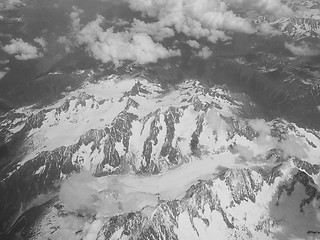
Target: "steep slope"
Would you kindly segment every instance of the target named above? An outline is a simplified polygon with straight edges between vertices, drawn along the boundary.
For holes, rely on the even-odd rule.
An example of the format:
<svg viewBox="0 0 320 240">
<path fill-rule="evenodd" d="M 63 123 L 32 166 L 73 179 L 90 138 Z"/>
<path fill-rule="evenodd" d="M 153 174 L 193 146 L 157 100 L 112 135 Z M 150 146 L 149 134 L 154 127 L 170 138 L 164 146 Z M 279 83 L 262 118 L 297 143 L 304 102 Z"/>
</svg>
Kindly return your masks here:
<svg viewBox="0 0 320 240">
<path fill-rule="evenodd" d="M 294 158 L 303 165 L 318 164 L 320 140 L 319 134 L 316 130 L 304 129 L 282 119 L 275 119 L 269 122 L 262 119 L 252 119 L 252 116 L 263 115 L 249 97 L 243 94 L 235 94 L 224 87 L 205 88 L 197 80 L 187 80 L 172 88 L 165 88 L 156 82 L 142 78 L 122 77 L 112 75 L 93 83 L 87 83 L 82 88 L 72 92 L 59 102 L 41 109 L 31 107 L 13 110 L 1 118 L 2 149 L 7 149 L 2 161 L 4 166 L 1 172 L 0 200 L 2 229 L 6 232 L 4 236 L 10 236 L 18 230 L 27 231 L 41 215 L 41 224 L 48 224 L 47 217 L 55 217 L 59 200 L 54 197 L 59 189 L 60 182 L 74 172 L 88 171 L 99 179 L 100 187 L 95 187 L 101 203 L 99 208 L 87 206 L 88 201 L 80 208 L 92 214 L 101 216 L 96 224 L 108 226 L 109 222 L 103 218 L 125 213 L 122 223 L 126 224 L 127 213 L 135 221 L 148 222 L 139 210 L 151 205 L 160 211 L 162 206 L 176 205 L 175 220 L 161 231 L 173 239 L 179 238 L 179 227 L 174 232 L 171 225 L 178 226 L 181 217 L 182 224 L 189 224 L 184 218 L 190 214 L 191 194 L 222 179 L 216 177 L 210 180 L 210 175 L 220 173 L 222 168 L 235 169 L 229 173 L 241 176 L 253 174 L 261 184 L 269 184 L 277 192 L 278 184 L 270 183 L 271 169 L 280 164 Z M 206 201 L 211 201 L 212 209 L 218 208 L 216 201 L 212 203 L 212 194 L 232 194 L 232 190 L 242 192 L 241 187 L 247 187 L 251 180 L 246 182 L 229 191 L 215 189 L 216 193 L 199 193 L 199 197 L 211 195 Z M 116 182 L 114 191 L 124 191 L 120 200 L 104 201 L 100 194 L 106 193 L 114 181 Z M 160 229 L 132 229 L 132 234 L 141 235 L 141 239 L 146 239 Z M 239 229 L 244 227 L 244 223 L 233 223 L 229 220 L 228 226 L 237 225 Z M 172 210 L 170 206 L 168 211 L 161 210 L 165 214 L 159 218 L 167 218 Z M 66 217 L 80 209 L 66 209 Z M 249 199 L 253 203 L 254 195 L 261 190 L 254 189 Z M 265 175 L 250 169 L 261 169 L 267 172 L 267 180 Z M 188 189 L 192 184 L 209 177 L 209 181 L 203 181 Z M 227 230 L 224 237 L 239 233 Z M 42 204 L 51 199 L 49 210 Z M 192 205 L 196 209 L 205 209 L 205 206 Z M 150 199 L 144 203 L 136 204 L 143 199 Z M 65 237 L 65 231 L 57 232 Z M 162 203 L 157 205 L 156 196 Z M 251 207 L 242 209 L 243 214 Z M 224 186 L 216 187 L 222 189 L 231 185 Z M 145 225 L 136 223 L 139 228 Z M 152 231 L 145 236 L 145 231 Z M 293 174 L 287 178 L 295 178 Z M 77 192 L 77 184 L 73 190 Z M 118 209 L 114 212 L 109 210 Z"/>
<path fill-rule="evenodd" d="M 202 180 L 190 187 L 182 199 L 170 200 L 159 200 L 155 206 L 146 206 L 140 211 L 134 211 L 110 217 L 99 216 L 91 217 L 87 215 L 76 215 L 65 210 L 62 204 L 50 204 L 46 206 L 44 212 L 31 227 L 34 231 L 24 231 L 23 236 L 27 239 L 42 239 L 46 238 L 65 239 L 68 235 L 69 239 L 136 239 L 210 239 L 214 236 L 219 239 L 319 239 L 319 223 L 317 219 L 318 191 L 314 184 L 313 178 L 319 174 L 319 166 L 311 165 L 293 158 L 280 164 L 269 171 L 244 169 L 225 169 L 219 175 L 210 177 L 206 180 Z M 102 190 L 100 194 L 106 194 Z M 117 200 L 121 201 L 119 196 Z"/>
</svg>

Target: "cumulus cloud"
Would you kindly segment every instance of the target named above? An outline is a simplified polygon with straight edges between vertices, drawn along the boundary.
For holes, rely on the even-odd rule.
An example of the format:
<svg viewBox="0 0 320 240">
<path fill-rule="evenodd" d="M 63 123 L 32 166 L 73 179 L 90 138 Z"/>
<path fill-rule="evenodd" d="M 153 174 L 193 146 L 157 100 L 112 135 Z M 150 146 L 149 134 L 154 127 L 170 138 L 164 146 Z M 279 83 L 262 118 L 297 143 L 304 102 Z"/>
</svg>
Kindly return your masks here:
<svg viewBox="0 0 320 240">
<path fill-rule="evenodd" d="M 306 43 L 304 43 L 300 45 L 291 44 L 287 42 L 285 42 L 284 47 L 289 50 L 292 54 L 299 56 L 316 56 L 320 55 L 320 49 L 317 49 L 309 47 Z"/>
<path fill-rule="evenodd" d="M 68 179 L 67 179 L 62 183 L 59 194 L 59 198 L 63 203 L 68 211 L 71 211 L 83 214 L 103 216 L 104 217 L 108 217 L 120 214 L 132 212 L 140 210 L 146 206 L 156 206 L 158 202 L 158 198 L 155 195 L 138 192 L 129 192 L 115 179 L 105 180 L 101 186 L 96 178 L 91 175 L 90 172 L 84 171 L 78 174 L 74 174 Z"/>
<path fill-rule="evenodd" d="M 81 17 L 84 13 L 84 10 L 81 9 L 75 6 L 72 7 L 72 11 L 69 15 L 69 16 L 71 23 L 71 30 L 68 34 L 61 36 L 60 35 L 57 39 L 57 42 L 64 46 L 66 52 L 68 53 L 72 51 L 76 46 L 77 48 L 79 44 L 77 42 L 77 35 L 81 30 L 83 26 L 81 24 Z"/>
<path fill-rule="evenodd" d="M 104 30 L 101 26 L 105 19 L 101 16 L 98 16 L 97 19 L 89 23 L 78 32 L 76 37 L 79 44 L 81 45 L 85 45 L 90 54 L 95 58 L 100 60 L 105 63 L 109 62 L 113 62 L 116 66 L 120 65 L 123 60 L 131 60 L 140 64 L 144 64 L 152 62 L 156 62 L 160 59 L 181 55 L 179 50 L 166 49 L 159 43 L 153 41 L 153 39 L 147 34 L 127 31 L 119 32 L 115 32 L 113 28 L 109 28 Z"/>
<path fill-rule="evenodd" d="M 43 49 L 45 49 L 47 45 L 47 43 L 43 37 L 37 37 L 39 38 L 35 38 L 34 41 L 35 42 L 39 44 Z"/>
<path fill-rule="evenodd" d="M 197 41 L 193 40 L 188 40 L 187 43 L 190 47 L 198 49 L 199 47 L 200 49 L 200 45 Z"/>
<path fill-rule="evenodd" d="M 210 48 L 206 46 L 204 47 L 198 52 L 197 56 L 201 57 L 199 58 L 207 59 L 212 55 L 212 51 L 209 49 Z"/>
<path fill-rule="evenodd" d="M 15 55 L 15 58 L 19 60 L 26 60 L 38 58 L 43 56 L 43 54 L 38 51 L 37 47 L 34 46 L 26 42 L 25 42 L 20 38 L 16 39 L 12 39 L 9 44 L 2 47 L 2 50 L 11 55 Z"/>
<path fill-rule="evenodd" d="M 192 36 L 198 38 L 206 37 L 210 41 L 215 42 L 220 39 L 224 40 L 227 38 L 224 32 L 225 31 L 241 32 L 249 34 L 255 33 L 256 31 L 251 24 L 250 21 L 235 14 L 231 9 L 238 8 L 240 7 L 246 10 L 252 10 L 260 13 L 277 17 L 288 17 L 293 16 L 293 11 L 279 0 L 192 0 L 164 0 L 160 1 L 156 0 L 151 0 L 147 1 L 141 0 L 126 0 L 133 11 L 141 11 L 144 16 L 156 18 L 162 27 L 173 27 L 178 33 L 182 32 L 188 36 Z M 277 33 L 269 27 L 271 26 L 263 25 L 258 30 L 265 34 L 269 33 L 273 34 Z"/>
<path fill-rule="evenodd" d="M 161 26 L 172 27 L 179 33 L 183 33 L 188 36 L 192 36 L 198 38 L 206 37 L 210 41 L 215 42 L 219 39 L 227 39 L 227 38 L 224 32 L 225 30 L 229 31 L 242 32 L 250 34 L 255 32 L 251 24 L 247 20 L 235 15 L 232 11 L 228 10 L 227 4 L 218 0 L 213 1 L 211 0 L 165 0 L 161 1 L 153 0 L 146 1 L 142 0 L 127 0 L 132 10 L 143 12 L 141 14 L 151 17 L 156 18 Z"/>
<path fill-rule="evenodd" d="M 73 6 L 72 10 L 73 10 L 70 14 L 69 16 L 71 20 L 73 30 L 76 32 L 77 32 L 81 30 L 80 17 L 84 12 L 85 11 L 77 7 Z"/>
<path fill-rule="evenodd" d="M 112 62 L 118 67 L 124 60 L 131 60 L 141 64 L 157 61 L 166 58 L 180 55 L 180 51 L 175 49 L 168 49 L 160 43 L 165 39 L 173 37 L 177 34 L 182 34 L 195 40 L 202 39 L 215 43 L 220 40 L 223 41 L 230 40 L 230 33 L 236 32 L 250 34 L 258 33 L 265 34 L 276 35 L 280 33 L 267 24 L 262 24 L 257 27 L 253 27 L 250 20 L 236 14 L 231 10 L 239 6 L 262 13 L 269 14 L 286 16 L 291 14 L 291 9 L 282 4 L 280 0 L 224 0 L 147 0 L 124 0 L 133 11 L 141 12 L 142 17 L 148 17 L 148 23 L 140 19 L 135 19 L 130 23 L 126 22 L 121 31 L 110 28 L 106 29 L 103 27 L 106 20 L 100 16 L 95 20 L 84 26 L 81 25 L 80 17 L 83 11 L 75 7 L 70 15 L 75 35 L 67 38 L 59 41 L 65 43 L 68 51 L 70 48 L 70 40 L 75 45 L 83 45 L 93 57 L 100 60 L 105 63 Z M 205 46 L 197 55 L 203 58 L 207 58 L 211 55 L 211 51 Z M 194 42 L 191 41 L 187 44 L 192 44 L 192 48 L 201 48 Z"/>
</svg>

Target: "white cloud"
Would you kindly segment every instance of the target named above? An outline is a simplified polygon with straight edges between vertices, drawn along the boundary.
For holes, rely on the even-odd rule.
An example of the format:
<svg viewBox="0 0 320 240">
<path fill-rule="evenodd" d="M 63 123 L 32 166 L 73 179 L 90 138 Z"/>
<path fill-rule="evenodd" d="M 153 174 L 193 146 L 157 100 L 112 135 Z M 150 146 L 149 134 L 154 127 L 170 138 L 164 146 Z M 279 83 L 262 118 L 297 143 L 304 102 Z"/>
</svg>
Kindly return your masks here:
<svg viewBox="0 0 320 240">
<path fill-rule="evenodd" d="M 294 14 L 293 10 L 286 5 L 281 2 L 281 0 L 224 0 L 227 2 L 231 4 L 232 6 L 241 7 L 248 10 L 255 10 L 261 13 L 270 15 L 278 18 L 285 17 L 290 17 Z"/>
<path fill-rule="evenodd" d="M 78 174 L 74 174 L 68 179 L 67 179 L 62 183 L 59 194 L 59 198 L 64 204 L 66 210 L 79 213 L 94 215 L 98 214 L 98 217 L 110 217 L 119 214 L 127 213 L 140 210 L 146 206 L 155 206 L 158 202 L 156 195 L 139 192 L 129 192 L 123 187 L 121 183 L 114 179 L 105 179 L 101 187 L 99 183 L 97 179 L 90 174 L 90 172 L 84 171 Z M 102 187 L 105 190 L 100 191 Z"/>
<path fill-rule="evenodd" d="M 210 41 L 214 43 L 218 40 L 228 40 L 229 38 L 225 35 L 225 31 L 240 32 L 251 34 L 256 33 L 257 30 L 263 34 L 279 35 L 279 32 L 275 30 L 269 25 L 264 25 L 260 26 L 256 29 L 251 25 L 251 21 L 235 14 L 231 9 L 240 7 L 248 11 L 254 11 L 259 13 L 276 17 L 291 17 L 295 12 L 279 0 L 160 0 L 126 0 L 129 4 L 130 8 L 135 11 L 140 11 L 145 16 L 156 18 L 160 26 L 165 27 L 171 27 L 180 33 L 197 38 L 205 37 Z"/>
<path fill-rule="evenodd" d="M 271 128 L 267 122 L 263 119 L 255 119 L 248 122 L 249 126 L 256 132 L 260 135 L 253 140 L 259 146 L 268 150 L 274 149 L 278 149 L 282 151 L 284 156 L 286 157 L 290 156 L 294 156 L 303 159 L 309 155 L 307 153 L 309 148 L 305 141 L 302 137 L 291 134 L 287 134 L 284 139 L 278 141 L 278 139 L 271 137 Z"/>
<path fill-rule="evenodd" d="M 8 73 L 6 71 L 0 71 L 0 80 Z"/>
<path fill-rule="evenodd" d="M 221 131 L 225 132 L 228 128 L 228 126 L 225 122 L 217 112 L 215 109 L 210 109 L 206 115 L 205 118 L 206 121 L 212 130 L 216 132 Z"/>
<path fill-rule="evenodd" d="M 226 39 L 224 32 L 225 30 L 229 31 L 240 32 L 251 34 L 255 32 L 255 31 L 251 25 L 247 20 L 235 15 L 232 11 L 228 10 L 228 6 L 224 2 L 217 0 L 162 0 L 164 1 L 151 0 L 147 1 L 143 0 L 127 0 L 130 6 L 133 10 L 142 12 L 143 15 L 156 18 L 161 26 L 172 27 L 179 33 L 183 33 L 188 36 L 192 36 L 198 38 L 204 37 L 213 42 L 217 41 L 219 39 Z"/>
<path fill-rule="evenodd" d="M 45 49 L 47 45 L 47 43 L 43 37 L 37 37 L 39 38 L 35 38 L 34 41 L 35 42 L 39 44 L 43 49 Z"/>
<path fill-rule="evenodd" d="M 81 30 L 83 26 L 82 26 L 80 21 L 81 21 L 80 17 L 84 14 L 84 10 L 81 9 L 75 6 L 73 6 L 72 8 L 72 12 L 68 15 L 71 21 L 72 32 L 71 30 L 67 35 L 61 36 L 60 35 L 57 39 L 57 42 L 63 45 L 67 53 L 71 52 L 73 49 L 73 48 L 78 46 L 77 39 L 77 35 Z"/>
<path fill-rule="evenodd" d="M 73 10 L 70 14 L 69 16 L 71 20 L 72 24 L 73 30 L 76 32 L 80 31 L 81 27 L 80 21 L 80 17 L 84 12 L 83 10 L 78 8 L 78 7 L 73 6 L 72 10 Z"/>
<path fill-rule="evenodd" d="M 278 30 L 273 27 L 268 23 L 263 23 L 261 24 L 257 27 L 258 31 L 259 34 L 264 35 L 274 36 L 278 36 L 282 35 L 282 32 Z"/>
<path fill-rule="evenodd" d="M 63 45 L 64 45 L 65 49 L 65 50 L 67 53 L 71 52 L 71 49 L 73 45 L 72 41 L 66 36 L 60 36 L 57 40 L 57 42 Z"/>
<path fill-rule="evenodd" d="M 248 124 L 252 129 L 260 134 L 260 135 L 265 136 L 270 134 L 271 133 L 271 129 L 267 122 L 263 119 L 251 119 L 253 120 L 249 120 Z"/>
<path fill-rule="evenodd" d="M 308 154 L 307 155 L 308 149 L 309 149 L 307 144 L 304 142 L 303 142 L 301 138 L 291 134 L 287 135 L 285 140 L 284 140 L 279 143 L 279 147 L 283 152 L 285 156 L 294 156 L 302 159 L 307 158 Z"/>
<path fill-rule="evenodd" d="M 74 7 L 70 16 L 74 30 L 74 34 L 66 39 L 59 39 L 66 44 L 68 51 L 70 48 L 69 40 L 75 45 L 84 45 L 92 56 L 104 62 L 112 62 L 118 66 L 125 60 L 131 60 L 141 64 L 159 61 L 157 60 L 179 55 L 181 51 L 165 48 L 161 43 L 164 39 L 173 37 L 177 34 L 183 34 L 194 39 L 204 38 L 213 43 L 215 43 L 219 40 L 225 41 L 230 39 L 229 33 L 236 32 L 251 34 L 255 33 L 277 35 L 279 33 L 269 25 L 263 24 L 256 29 L 251 23 L 251 20 L 246 19 L 236 14 L 231 10 L 233 6 L 239 5 L 265 13 L 274 13 L 275 9 L 279 8 L 289 12 L 289 10 L 277 0 L 264 0 L 260 1 L 238 0 L 160 0 L 123 0 L 128 3 L 130 8 L 135 11 L 141 12 L 142 16 L 147 16 L 151 22 L 145 22 L 140 19 L 136 19 L 122 31 L 116 31 L 112 28 L 106 29 L 102 27 L 106 20 L 100 16 L 95 20 L 82 27 L 80 17 L 83 11 Z M 205 46 L 197 55 L 206 59 L 213 53 Z M 190 42 L 194 48 L 200 48 L 194 42 Z"/>
<path fill-rule="evenodd" d="M 239 144 L 235 144 L 234 149 L 236 152 L 237 153 L 238 153 L 240 158 L 242 158 L 246 161 L 251 161 L 255 156 L 254 152 L 250 149 L 251 148 L 247 146 L 243 146 Z"/>
<path fill-rule="evenodd" d="M 3 65 L 9 63 L 9 60 L 7 59 L 5 60 L 0 60 L 0 65 Z"/>
<path fill-rule="evenodd" d="M 68 179 L 64 181 L 60 189 L 59 196 L 60 200 L 65 204 L 67 210 L 90 214 L 96 214 L 97 210 L 100 206 L 103 199 L 102 198 L 97 190 L 90 186 L 90 183 L 94 182 L 97 180 L 88 173 L 89 172 L 84 172 L 81 174 L 75 174 Z"/>
<path fill-rule="evenodd" d="M 248 125 L 257 133 L 260 134 L 255 138 L 254 138 L 253 142 L 258 146 L 259 150 L 264 150 L 261 152 L 266 152 L 274 148 L 276 148 L 277 144 L 278 144 L 276 139 L 271 137 L 271 128 L 267 122 L 263 119 L 255 119 L 248 121 Z M 262 151 L 258 151 L 258 154 L 262 153 L 260 152 Z"/>
<path fill-rule="evenodd" d="M 162 26 L 160 22 L 148 23 L 146 23 L 137 19 L 134 19 L 134 21 L 132 25 L 131 32 L 138 33 L 144 33 L 152 37 L 157 41 L 161 41 L 167 38 L 173 37 L 175 34 L 174 30 L 168 27 L 164 26 Z"/>
<path fill-rule="evenodd" d="M 178 50 L 167 49 L 159 43 L 154 42 L 152 38 L 145 33 L 137 33 L 128 31 L 120 32 L 114 32 L 113 28 L 111 28 L 104 30 L 101 26 L 104 21 L 104 17 L 98 16 L 97 19 L 89 23 L 78 32 L 76 37 L 79 44 L 85 45 L 90 54 L 95 58 L 100 60 L 105 63 L 109 62 L 113 62 L 116 66 L 120 65 L 123 60 L 131 60 L 140 64 L 144 64 L 152 62 L 157 62 L 158 60 L 174 56 L 180 55 L 180 51 Z"/>
<path fill-rule="evenodd" d="M 316 56 L 320 55 L 320 50 L 318 49 L 313 48 L 309 47 L 306 43 L 299 45 L 291 44 L 287 42 L 285 42 L 284 47 L 289 50 L 292 54 L 299 56 Z"/>
<path fill-rule="evenodd" d="M 12 39 L 9 44 L 2 47 L 2 50 L 11 55 L 15 55 L 15 58 L 19 60 L 26 60 L 38 58 L 43 56 L 42 53 L 39 53 L 37 48 L 34 46 L 26 42 L 25 42 L 20 38 L 16 39 Z"/>
<path fill-rule="evenodd" d="M 188 40 L 187 43 L 190 47 L 198 49 L 199 47 L 200 49 L 200 45 L 197 41 L 193 40 Z"/>
<path fill-rule="evenodd" d="M 204 47 L 198 52 L 197 56 L 199 56 L 201 58 L 205 59 L 209 58 L 212 54 L 212 52 L 209 48 L 209 47 L 206 46 Z"/>
</svg>

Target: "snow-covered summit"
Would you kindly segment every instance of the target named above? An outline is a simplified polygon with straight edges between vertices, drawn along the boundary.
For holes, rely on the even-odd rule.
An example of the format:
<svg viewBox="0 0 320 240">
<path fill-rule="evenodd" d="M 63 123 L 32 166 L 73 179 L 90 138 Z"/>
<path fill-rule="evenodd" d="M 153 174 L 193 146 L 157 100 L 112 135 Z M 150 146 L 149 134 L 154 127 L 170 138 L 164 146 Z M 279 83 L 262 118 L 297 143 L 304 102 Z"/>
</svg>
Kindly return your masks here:
<svg viewBox="0 0 320 240">
<path fill-rule="evenodd" d="M 222 240 L 247 235 L 254 239 L 263 231 L 262 235 L 268 237 L 266 231 L 273 234 L 280 229 L 274 223 L 281 220 L 260 219 L 256 215 L 250 220 L 252 224 L 245 229 L 246 224 L 244 219 L 254 206 L 262 217 L 268 210 L 271 199 L 265 199 L 266 194 L 274 199 L 283 183 L 301 178 L 297 174 L 306 174 L 306 184 L 313 186 L 314 193 L 305 204 L 310 208 L 318 192 L 315 186 L 319 168 L 320 136 L 317 131 L 300 127 L 283 119 L 264 120 L 251 118 L 259 109 L 245 94 L 235 94 L 223 86 L 206 87 L 196 80 L 186 80 L 173 87 L 164 87 L 159 83 L 139 77 L 122 77 L 113 75 L 93 83 L 85 83 L 82 88 L 71 92 L 54 104 L 38 109 L 31 107 L 12 110 L 1 119 L 1 138 L 8 153 L 3 157 L 5 166 L 1 172 L 1 198 L 3 229 L 32 212 L 33 206 L 49 208 L 40 214 L 42 220 L 32 221 L 39 230 L 34 237 L 40 240 L 47 232 L 46 228 L 50 226 L 58 229 L 51 237 L 64 238 L 68 234 L 61 224 L 67 219 L 71 218 L 76 227 L 96 228 L 107 239 L 120 239 L 126 235 L 139 236 L 143 239 L 148 239 L 152 236 L 169 236 L 173 239 L 184 239 L 184 226 L 191 230 L 190 235 L 205 239 L 220 226 Z M 54 198 L 44 205 L 40 205 L 57 193 L 60 182 L 75 172 L 87 171 L 99 178 L 81 178 L 82 185 L 70 182 L 75 199 L 84 199 L 80 204 L 68 208 L 68 193 L 64 203 Z M 77 220 L 73 212 L 97 213 L 96 219 Z M 138 223 L 143 225 L 136 225 L 127 233 L 123 232 L 127 225 Z M 229 212 L 225 199 L 233 198 Z M 193 197 L 198 191 L 201 199 L 194 202 Z M 260 208 L 259 198 L 265 200 L 265 207 Z M 90 234 L 91 229 L 86 229 L 79 236 Z M 298 199 L 289 201 L 304 201 L 299 191 Z M 206 185 L 219 184 L 209 190 Z M 110 224 L 117 225 L 113 233 Z M 109 202 L 110 191 L 115 193 Z M 6 202 L 16 197 L 17 202 Z M 158 221 L 165 222 L 163 229 Z M 261 221 L 269 222 L 267 228 Z M 90 196 L 95 196 L 94 205 Z M 315 217 L 312 212 L 306 217 Z M 317 231 L 312 226 L 309 231 Z M 301 210 L 292 207 L 296 212 Z"/>
</svg>

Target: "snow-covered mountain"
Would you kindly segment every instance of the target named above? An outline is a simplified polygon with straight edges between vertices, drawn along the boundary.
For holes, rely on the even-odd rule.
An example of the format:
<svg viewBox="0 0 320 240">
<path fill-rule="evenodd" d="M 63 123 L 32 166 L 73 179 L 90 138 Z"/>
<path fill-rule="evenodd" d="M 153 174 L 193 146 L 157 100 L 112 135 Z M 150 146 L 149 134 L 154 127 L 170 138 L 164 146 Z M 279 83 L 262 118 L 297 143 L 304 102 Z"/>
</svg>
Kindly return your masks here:
<svg viewBox="0 0 320 240">
<path fill-rule="evenodd" d="M 29 235 L 33 239 L 42 239 L 50 236 L 55 239 L 63 239 L 68 233 L 71 239 L 84 237 L 89 240 L 88 233 L 92 233 L 93 239 L 212 239 L 212 235 L 219 239 L 289 239 L 318 239 L 319 225 L 315 216 L 314 199 L 317 194 L 317 189 L 311 183 L 312 176 L 318 175 L 319 169 L 311 172 L 308 168 L 314 167 L 296 160 L 291 160 L 284 164 L 281 164 L 270 171 L 256 171 L 244 168 L 240 169 L 226 169 L 217 176 L 213 176 L 206 180 L 202 180 L 192 186 L 186 193 L 182 199 L 176 200 L 159 200 L 158 204 L 152 208 L 145 207 L 143 210 L 119 215 L 109 218 L 89 218 L 84 217 L 75 224 L 76 216 L 62 210 L 61 205 L 47 206 L 45 215 L 38 224 L 37 232 Z"/>
<path fill-rule="evenodd" d="M 7 0 L 0 4 L 0 188 L 0 239 L 10 240 L 23 239 L 30 240 L 55 239 L 113 240 L 138 239 L 145 240 L 244 239 L 320 239 L 320 121 L 320 64 L 320 4 L 318 0 L 247 1 L 243 0 L 107 1 L 69 1 Z"/>
<path fill-rule="evenodd" d="M 222 86 L 206 87 L 196 80 L 186 80 L 175 86 L 165 86 L 157 81 L 139 77 L 110 75 L 95 82 L 88 82 L 78 89 L 70 92 L 62 99 L 51 105 L 38 109 L 32 106 L 13 110 L 1 117 L 2 161 L 4 167 L 1 173 L 1 217 L 3 236 L 11 238 L 20 234 L 26 239 L 173 239 L 208 239 L 213 233 L 221 239 L 278 239 L 290 232 L 294 240 L 308 236 L 318 237 L 319 230 L 316 207 L 318 194 L 317 185 L 319 171 L 320 135 L 317 130 L 300 127 L 283 119 L 257 119 L 253 116 L 263 116 L 258 106 L 245 94 L 235 93 Z M 68 180 L 62 181 L 73 173 L 82 171 Z"/>
<path fill-rule="evenodd" d="M 308 1 L 302 1 L 288 0 L 290 1 L 285 1 L 287 6 L 290 6 L 295 12 L 294 16 L 283 18 L 276 18 L 269 16 L 262 16 L 254 17 L 253 19 L 255 23 L 268 23 L 277 30 L 279 35 L 285 36 L 288 40 L 296 42 L 306 42 L 316 44 L 319 37 L 320 31 L 320 18 L 319 1 L 314 0 Z"/>
</svg>

